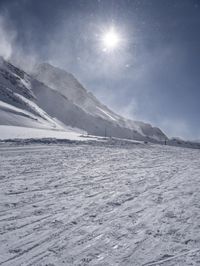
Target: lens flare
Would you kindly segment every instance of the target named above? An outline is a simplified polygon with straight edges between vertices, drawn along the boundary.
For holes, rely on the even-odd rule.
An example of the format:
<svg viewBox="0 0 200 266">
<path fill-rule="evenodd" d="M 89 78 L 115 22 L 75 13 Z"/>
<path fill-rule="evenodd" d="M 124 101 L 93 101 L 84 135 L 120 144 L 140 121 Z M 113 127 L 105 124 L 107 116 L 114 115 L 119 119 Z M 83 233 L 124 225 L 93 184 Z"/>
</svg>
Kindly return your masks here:
<svg viewBox="0 0 200 266">
<path fill-rule="evenodd" d="M 106 31 L 103 35 L 101 40 L 102 42 L 103 47 L 103 51 L 112 51 L 118 48 L 119 48 L 121 40 L 120 36 L 114 28 L 109 29 L 107 32 Z"/>
</svg>

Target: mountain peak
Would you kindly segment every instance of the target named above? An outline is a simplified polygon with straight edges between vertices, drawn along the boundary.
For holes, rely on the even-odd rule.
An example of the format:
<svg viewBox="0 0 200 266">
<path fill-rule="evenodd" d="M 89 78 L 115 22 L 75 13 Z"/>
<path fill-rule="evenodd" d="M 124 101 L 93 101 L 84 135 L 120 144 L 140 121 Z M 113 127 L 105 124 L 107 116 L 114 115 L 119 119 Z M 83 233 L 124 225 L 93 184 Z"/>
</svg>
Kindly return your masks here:
<svg viewBox="0 0 200 266">
<path fill-rule="evenodd" d="M 40 75 L 50 75 L 50 74 L 54 76 L 54 77 L 61 78 L 65 77 L 66 78 L 73 80 L 74 82 L 78 82 L 76 78 L 70 73 L 65 70 L 60 68 L 53 65 L 48 62 L 42 62 L 44 63 L 37 64 L 34 68 L 32 72 L 33 75 L 38 77 Z"/>
</svg>

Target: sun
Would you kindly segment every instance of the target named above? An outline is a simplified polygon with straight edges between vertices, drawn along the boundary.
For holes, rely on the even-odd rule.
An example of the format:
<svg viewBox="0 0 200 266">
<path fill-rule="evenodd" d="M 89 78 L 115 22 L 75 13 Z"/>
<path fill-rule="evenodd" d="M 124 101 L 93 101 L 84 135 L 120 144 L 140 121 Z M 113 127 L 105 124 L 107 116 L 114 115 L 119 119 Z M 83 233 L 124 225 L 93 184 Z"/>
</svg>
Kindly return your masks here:
<svg viewBox="0 0 200 266">
<path fill-rule="evenodd" d="M 104 32 L 101 39 L 103 47 L 103 51 L 113 51 L 120 47 L 121 39 L 119 33 L 117 33 L 117 32 L 113 27 L 108 30 L 109 31 Z"/>
</svg>

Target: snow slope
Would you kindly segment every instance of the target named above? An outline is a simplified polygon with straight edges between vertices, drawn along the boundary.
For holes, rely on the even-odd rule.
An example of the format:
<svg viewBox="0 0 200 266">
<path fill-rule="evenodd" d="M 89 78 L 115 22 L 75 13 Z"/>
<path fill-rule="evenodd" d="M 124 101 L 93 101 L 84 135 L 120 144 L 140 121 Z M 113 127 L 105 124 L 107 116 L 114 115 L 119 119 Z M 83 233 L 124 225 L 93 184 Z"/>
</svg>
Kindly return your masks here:
<svg viewBox="0 0 200 266">
<path fill-rule="evenodd" d="M 48 138 L 51 143 L 54 139 L 63 139 L 77 141 L 82 141 L 91 140 L 89 139 L 95 140 L 95 138 L 91 138 L 88 136 L 81 135 L 85 133 L 83 131 L 77 132 L 79 131 L 76 132 L 72 129 L 68 128 L 68 130 L 44 129 L 33 128 L 13 126 L 0 125 L 0 141 L 6 140 L 19 139 L 17 140 L 32 139 L 42 139 L 46 139 Z"/>
<path fill-rule="evenodd" d="M 23 71 L 9 63 L 0 58 L 0 125 L 8 125 L 21 126 L 41 128 L 61 128 L 50 116 L 35 103 L 36 98 L 32 90 L 31 83 L 32 80 L 30 76 Z"/>
<path fill-rule="evenodd" d="M 138 266 L 146 265 L 179 266 L 199 265 L 200 257 L 200 167 L 200 151 L 196 150 L 157 145 L 131 144 L 127 146 L 108 145 L 101 143 L 97 145 L 45 145 L 11 146 L 0 145 L 0 160 L 1 164 L 0 185 L 0 265 L 5 266 L 75 265 Z"/>
<path fill-rule="evenodd" d="M 0 125 L 6 125 L 10 127 L 5 128 L 0 127 L 0 138 L 4 138 L 6 135 L 12 138 L 19 137 L 26 138 L 37 136 L 37 138 L 40 131 L 41 133 L 41 137 L 53 137 L 65 136 L 66 137 L 70 135 L 72 131 L 72 128 L 63 123 L 55 117 L 53 117 L 43 110 L 38 104 L 38 99 L 33 90 L 35 85 L 39 89 L 43 90 L 44 92 L 49 91 L 46 96 L 45 103 L 48 98 L 48 94 L 52 95 L 51 94 L 52 89 L 48 88 L 43 84 L 35 80 L 29 75 L 23 71 L 4 60 L 0 56 Z M 85 133 L 84 131 L 73 127 L 74 135 Z M 54 98 L 51 98 L 51 102 L 48 103 L 52 106 L 54 103 Z M 46 131 L 35 130 L 37 129 L 45 129 Z M 58 93 L 54 93 L 53 96 L 57 96 Z M 15 128 L 20 126 L 22 129 Z M 60 130 L 65 131 L 61 134 Z M 22 130 L 25 132 L 22 135 Z M 46 136 L 43 133 L 46 132 Z M 65 105 L 67 106 L 66 100 Z M 58 111 L 61 112 L 61 109 Z M 46 130 L 50 130 L 49 132 Z"/>
</svg>

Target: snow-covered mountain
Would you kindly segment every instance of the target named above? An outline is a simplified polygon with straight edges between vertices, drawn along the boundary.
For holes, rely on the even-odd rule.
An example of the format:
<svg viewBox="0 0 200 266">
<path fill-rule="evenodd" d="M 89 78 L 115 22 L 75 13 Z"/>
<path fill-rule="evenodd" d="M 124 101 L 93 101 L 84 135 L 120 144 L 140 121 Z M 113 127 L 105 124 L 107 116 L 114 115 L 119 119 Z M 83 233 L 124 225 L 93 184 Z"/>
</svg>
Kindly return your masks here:
<svg viewBox="0 0 200 266">
<path fill-rule="evenodd" d="M 106 136 L 110 136 L 122 138 L 127 138 L 140 140 L 149 139 L 156 141 L 162 141 L 167 138 L 161 130 L 146 123 L 128 120 L 118 115 L 99 102 L 92 93 L 88 92 L 73 76 L 65 71 L 46 63 L 38 65 L 31 74 L 29 74 L 1 58 L 0 61 L 0 125 L 26 126 L 32 128 L 39 128 L 65 130 L 69 127 L 77 128 L 83 130 L 92 135 Z"/>
<path fill-rule="evenodd" d="M 87 91 L 72 74 L 70 74 L 63 70 L 55 67 L 47 63 L 44 63 L 37 66 L 34 70 L 33 74 L 36 79 L 42 82 L 55 91 L 60 93 L 63 96 L 70 101 L 70 103 L 76 106 L 76 110 L 77 112 L 81 110 L 82 115 L 75 118 L 74 113 L 69 115 L 65 114 L 63 118 L 62 112 L 59 114 L 56 113 L 56 117 L 59 116 L 58 118 L 64 123 L 69 124 L 73 126 L 79 127 L 87 131 L 89 134 L 100 135 L 104 136 L 105 135 L 110 136 L 130 138 L 140 139 L 146 137 L 158 140 L 163 140 L 167 138 L 160 129 L 153 127 L 149 124 L 141 122 L 125 119 L 112 111 L 107 107 L 101 103 L 96 98 L 92 93 Z M 48 113 L 53 112 L 57 112 L 50 107 L 47 111 Z M 67 112 L 74 112 L 74 108 L 71 106 Z M 40 96 L 37 98 L 41 98 L 41 94 Z"/>
</svg>

